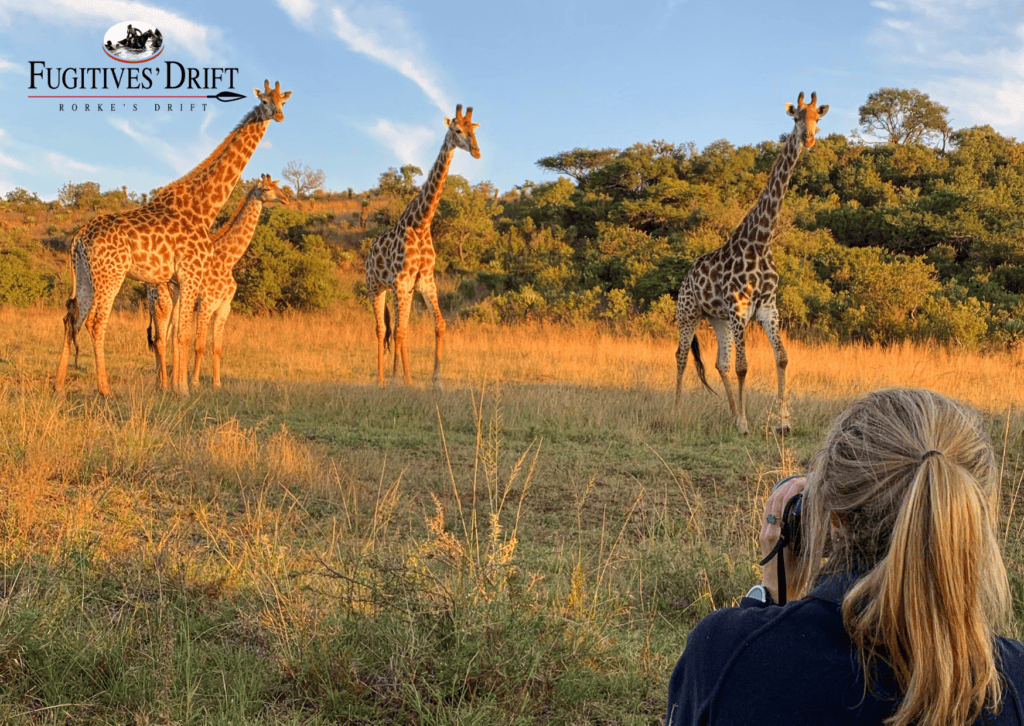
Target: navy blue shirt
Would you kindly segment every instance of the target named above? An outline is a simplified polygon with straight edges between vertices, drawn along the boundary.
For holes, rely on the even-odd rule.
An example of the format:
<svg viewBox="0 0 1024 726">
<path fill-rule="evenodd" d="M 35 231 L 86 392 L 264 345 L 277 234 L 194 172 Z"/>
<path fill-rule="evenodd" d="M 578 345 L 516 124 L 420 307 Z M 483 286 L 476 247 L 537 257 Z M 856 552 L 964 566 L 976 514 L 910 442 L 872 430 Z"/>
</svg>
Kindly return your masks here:
<svg viewBox="0 0 1024 726">
<path fill-rule="evenodd" d="M 839 603 L 819 597 L 821 590 L 815 590 L 810 597 L 777 607 L 744 597 L 740 606 L 712 612 L 692 630 L 669 683 L 667 726 L 683 726 L 711 724 L 753 724 L 760 726 L 803 724 L 880 724 L 895 712 L 897 691 L 892 673 L 880 667 L 875 689 L 880 695 L 867 691 L 855 649 L 843 625 Z M 989 725 L 1024 724 L 1024 644 L 1008 638 L 999 638 L 1000 670 L 1004 677 L 1002 707 L 999 714 L 985 713 L 979 723 Z"/>
</svg>

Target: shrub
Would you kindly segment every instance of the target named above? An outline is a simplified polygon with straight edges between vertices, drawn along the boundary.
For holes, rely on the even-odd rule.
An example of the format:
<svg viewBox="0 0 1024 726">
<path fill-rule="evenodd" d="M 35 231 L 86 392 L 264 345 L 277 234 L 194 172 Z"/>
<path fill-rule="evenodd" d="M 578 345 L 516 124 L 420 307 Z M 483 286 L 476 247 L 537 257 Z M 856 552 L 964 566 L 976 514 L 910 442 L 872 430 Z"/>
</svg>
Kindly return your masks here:
<svg viewBox="0 0 1024 726">
<path fill-rule="evenodd" d="M 30 266 L 27 255 L 21 250 L 0 250 L 0 304 L 8 304 L 23 307 L 33 304 L 54 288 L 54 275 L 35 271 Z"/>
</svg>

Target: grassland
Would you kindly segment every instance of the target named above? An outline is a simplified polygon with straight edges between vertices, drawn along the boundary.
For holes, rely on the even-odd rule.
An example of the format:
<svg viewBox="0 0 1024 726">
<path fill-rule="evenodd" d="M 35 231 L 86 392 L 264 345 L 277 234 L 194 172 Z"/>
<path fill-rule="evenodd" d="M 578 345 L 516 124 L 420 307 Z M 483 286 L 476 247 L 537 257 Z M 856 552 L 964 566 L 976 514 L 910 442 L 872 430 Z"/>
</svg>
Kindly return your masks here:
<svg viewBox="0 0 1024 726">
<path fill-rule="evenodd" d="M 614 335 L 596 328 L 449 326 L 444 391 L 428 389 L 434 339 L 428 317 L 420 315 L 410 335 L 414 385 L 376 388 L 372 316 L 352 297 L 325 315 L 229 319 L 222 391 L 203 386 L 186 400 L 157 389 L 140 313 L 118 312 L 108 328 L 107 350 L 113 396 L 97 397 L 89 342 L 63 396 L 50 391 L 60 345 L 60 314 L 51 308 L 0 310 L 0 724 L 280 724 L 388 723 L 657 724 L 662 717 L 668 676 L 693 624 L 711 609 L 732 604 L 756 579 L 755 538 L 765 491 L 780 475 L 801 470 L 831 419 L 857 394 L 890 384 L 928 387 L 971 402 L 985 413 L 1004 463 L 1004 539 L 1019 612 L 1024 613 L 1019 491 L 1024 473 L 1024 366 L 1019 355 L 984 356 L 938 348 L 818 348 L 789 343 L 794 433 L 782 440 L 771 425 L 775 367 L 761 333 L 750 334 L 751 436 L 736 435 L 723 398 L 699 390 L 691 368 L 683 411 L 672 413 L 675 341 Z"/>
</svg>

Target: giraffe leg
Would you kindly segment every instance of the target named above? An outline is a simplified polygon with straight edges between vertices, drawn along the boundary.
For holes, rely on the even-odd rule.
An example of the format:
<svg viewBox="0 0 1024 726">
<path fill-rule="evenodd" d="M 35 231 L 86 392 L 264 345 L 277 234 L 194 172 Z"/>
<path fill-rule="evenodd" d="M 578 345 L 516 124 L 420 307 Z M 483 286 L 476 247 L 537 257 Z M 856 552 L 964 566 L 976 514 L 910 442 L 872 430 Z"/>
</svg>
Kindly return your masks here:
<svg viewBox="0 0 1024 726">
<path fill-rule="evenodd" d="M 391 333 L 385 321 L 388 288 L 384 287 L 376 291 L 373 297 L 373 304 L 376 323 L 378 387 L 384 387 L 384 371 L 386 356 L 386 338 Z"/>
<path fill-rule="evenodd" d="M 189 379 L 188 381 L 190 339 L 195 305 L 198 295 L 202 269 L 192 265 L 187 267 L 183 264 L 178 270 L 179 294 L 175 310 L 174 328 L 175 327 L 173 363 L 173 380 L 174 390 L 182 396 L 187 396 L 189 392 Z"/>
<path fill-rule="evenodd" d="M 221 387 L 220 373 L 224 331 L 227 319 L 231 311 L 231 303 L 238 285 L 233 285 L 228 296 L 215 312 L 213 330 L 213 385 L 216 389 Z M 198 373 L 198 358 L 196 365 Z"/>
<path fill-rule="evenodd" d="M 762 308 L 758 315 L 758 320 L 761 324 L 772 347 L 775 357 L 777 370 L 778 388 L 779 423 L 775 430 L 782 435 L 789 435 L 791 428 L 791 420 L 786 397 L 786 371 L 788 363 L 788 356 L 781 338 L 779 320 L 777 309 L 773 306 L 769 308 Z"/>
<path fill-rule="evenodd" d="M 196 315 L 196 334 L 194 346 L 195 354 L 194 370 L 192 380 L 193 387 L 197 387 L 199 383 L 201 362 L 205 352 L 206 341 L 211 317 L 215 312 L 207 297 L 202 297 Z M 217 361 L 215 356 L 214 368 L 217 369 Z"/>
<path fill-rule="evenodd" d="M 78 301 L 73 297 L 67 300 L 66 304 L 68 312 L 64 320 L 64 335 L 62 351 L 59 360 L 54 385 L 55 390 L 62 391 L 65 385 L 66 375 L 72 345 L 76 346 L 75 335 L 80 327 L 81 319 L 78 313 Z"/>
<path fill-rule="evenodd" d="M 731 326 L 727 321 L 719 319 L 711 319 L 711 324 L 717 337 L 718 349 L 716 364 L 716 368 L 719 372 L 727 397 L 731 414 L 741 433 L 747 433 L 744 419 L 744 425 L 740 426 L 739 421 L 737 403 L 728 377 L 734 344 L 733 332 Z"/>
<path fill-rule="evenodd" d="M 431 308 L 435 325 L 435 359 L 432 382 L 435 389 L 442 389 L 441 363 L 444 339 L 446 331 L 446 325 L 440 309 L 434 277 L 432 271 L 420 277 L 419 288 L 421 293 L 427 300 Z"/>
<path fill-rule="evenodd" d="M 100 394 L 106 397 L 110 395 L 110 389 L 107 376 L 105 357 L 105 331 L 116 294 L 117 289 L 97 289 L 96 295 L 90 310 L 83 320 L 83 325 L 89 332 L 93 341 L 97 370 L 97 386 Z"/>
<path fill-rule="evenodd" d="M 397 377 L 399 356 L 401 359 L 405 381 L 408 386 L 412 384 L 410 372 L 407 345 L 407 341 L 413 294 L 413 284 L 404 281 L 396 281 L 395 289 L 397 302 L 397 307 L 394 336 L 395 354 L 393 375 Z"/>
<path fill-rule="evenodd" d="M 684 315 L 677 309 L 677 319 L 679 330 L 679 346 L 676 353 L 677 371 L 675 392 L 674 409 L 678 410 L 682 396 L 682 385 L 683 377 L 687 364 L 691 346 L 699 320 L 698 316 L 687 313 Z"/>
<path fill-rule="evenodd" d="M 736 423 L 739 433 L 747 436 L 749 432 L 745 408 L 745 379 L 748 368 L 745 347 L 745 326 L 742 320 L 733 320 L 732 325 L 732 333 L 735 340 L 736 354 L 736 368 L 738 395 L 736 414 Z"/>
<path fill-rule="evenodd" d="M 64 319 L 64 339 L 54 384 L 55 390 L 63 390 L 65 384 L 67 368 L 69 362 L 71 347 L 75 346 L 77 368 L 78 346 L 76 337 L 92 307 L 94 299 L 94 287 L 87 256 L 82 246 L 75 241 L 71 251 L 71 271 L 73 283 L 72 297 L 66 301 L 67 313 Z"/>
<path fill-rule="evenodd" d="M 172 315 L 174 304 L 169 282 L 148 287 L 147 300 L 149 304 L 151 321 L 150 347 L 154 350 L 158 377 L 161 388 L 166 390 L 168 386 L 167 363 L 167 342 L 170 336 Z"/>
</svg>

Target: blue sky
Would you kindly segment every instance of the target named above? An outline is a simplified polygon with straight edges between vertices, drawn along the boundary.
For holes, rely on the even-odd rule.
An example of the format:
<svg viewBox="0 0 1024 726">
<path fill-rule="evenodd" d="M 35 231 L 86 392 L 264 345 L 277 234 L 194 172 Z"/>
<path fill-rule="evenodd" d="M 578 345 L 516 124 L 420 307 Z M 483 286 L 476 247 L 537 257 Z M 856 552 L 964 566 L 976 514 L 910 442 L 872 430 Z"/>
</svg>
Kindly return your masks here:
<svg viewBox="0 0 1024 726">
<path fill-rule="evenodd" d="M 512 0 L 500 3 L 453 0 L 266 0 L 164 3 L 117 0 L 0 0 L 0 87 L 8 102 L 0 121 L 0 195 L 19 185 L 49 200 L 69 181 L 146 192 L 179 177 L 204 158 L 253 106 L 252 88 L 270 80 L 293 92 L 282 123 L 273 123 L 242 176 L 279 175 L 291 159 L 325 171 L 329 190 L 370 189 L 387 168 L 413 162 L 425 171 L 437 156 L 445 119 L 459 103 L 473 107 L 482 159 L 458 152 L 452 170 L 473 182 L 491 181 L 503 192 L 527 180 L 539 182 L 556 178 L 534 165 L 539 158 L 576 147 L 619 148 L 655 139 L 704 146 L 723 137 L 738 145 L 774 139 L 792 129 L 783 107 L 802 90 L 831 106 L 820 132 L 849 134 L 857 127 L 857 108 L 879 87 L 917 88 L 947 107 L 954 128 L 988 123 L 1005 135 L 1024 138 L 1024 8 L 1019 0 L 876 0 L 800 3 L 783 0 L 632 0 Z M 104 92 L 30 90 L 29 61 L 43 61 L 48 68 L 124 66 L 104 55 L 100 44 L 111 25 L 128 20 L 147 21 L 163 32 L 163 54 L 139 68 L 176 62 L 190 68 L 238 68 L 234 90 L 248 97 L 228 104 L 209 100 L 206 111 L 155 111 L 153 99 L 138 100 L 138 111 L 104 106 L 70 111 L 68 99 L 29 99 L 29 94 Z M 213 93 L 217 90 L 164 90 L 157 79 L 152 89 L 123 93 Z"/>
</svg>

